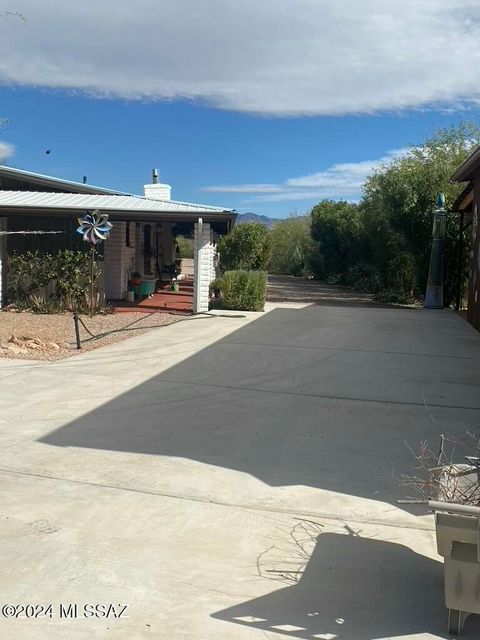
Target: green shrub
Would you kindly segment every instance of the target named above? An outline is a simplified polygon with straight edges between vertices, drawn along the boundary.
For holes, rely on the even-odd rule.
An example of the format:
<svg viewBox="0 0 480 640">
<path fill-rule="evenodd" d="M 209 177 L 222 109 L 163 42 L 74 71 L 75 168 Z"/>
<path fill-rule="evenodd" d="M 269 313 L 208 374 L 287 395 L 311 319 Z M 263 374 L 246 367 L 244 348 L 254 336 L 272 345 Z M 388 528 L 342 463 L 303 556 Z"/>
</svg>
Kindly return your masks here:
<svg viewBox="0 0 480 640">
<path fill-rule="evenodd" d="M 432 242 L 432 214 L 439 191 L 445 194 L 447 207 L 452 205 L 464 187 L 450 182 L 450 177 L 480 142 L 480 130 L 474 125 L 462 123 L 456 127 L 438 131 L 430 138 L 418 145 L 409 147 L 404 153 L 377 167 L 365 181 L 361 200 L 357 205 L 348 202 L 323 200 L 311 210 L 311 236 L 315 244 L 310 263 L 313 273 L 317 278 L 335 281 L 379 294 L 383 299 L 398 302 L 418 298 L 425 293 L 427 283 Z M 444 304 L 448 305 L 454 300 L 458 278 L 465 284 L 469 268 L 469 252 L 464 252 L 462 261 L 459 255 L 459 235 L 457 213 L 450 211 L 447 218 L 444 259 Z M 471 230 L 464 229 L 462 241 L 468 243 L 465 234 L 471 234 Z"/>
<path fill-rule="evenodd" d="M 236 271 L 226 271 L 222 278 L 215 280 L 213 289 L 219 290 L 222 307 L 233 310 L 256 311 L 261 311 L 264 307 L 266 296 L 266 289 L 267 279 L 266 272 L 262 271 L 254 271 L 238 270 Z"/>
<path fill-rule="evenodd" d="M 233 270 L 263 270 L 267 269 L 271 253 L 271 242 L 269 230 L 264 225 L 257 223 L 248 223 L 235 226 L 231 233 L 221 238 L 218 244 L 219 262 L 219 267 L 222 272 Z"/>
<path fill-rule="evenodd" d="M 310 275 L 311 258 L 315 247 L 310 234 L 310 217 L 306 216 L 293 216 L 277 222 L 270 231 L 272 250 L 269 266 L 269 273 L 290 275 L 301 277 Z"/>
<path fill-rule="evenodd" d="M 182 258 L 188 259 L 192 259 L 194 256 L 193 239 L 189 238 L 180 235 L 176 237 L 176 242 L 178 249 L 177 254 L 177 258 L 184 259 Z"/>
<path fill-rule="evenodd" d="M 90 254 L 79 251 L 64 250 L 53 254 L 36 251 L 23 254 L 12 253 L 8 258 L 9 267 L 7 279 L 7 294 L 9 302 L 20 308 L 42 313 L 51 313 L 70 310 L 86 311 L 90 309 L 91 269 Z M 99 310 L 98 286 L 99 268 L 95 263 L 93 277 L 94 309 Z"/>
<path fill-rule="evenodd" d="M 320 279 L 326 279 L 333 275 L 340 281 L 344 281 L 349 266 L 357 264 L 361 258 L 362 248 L 362 220 L 359 205 L 343 201 L 323 200 L 311 209 L 311 236 L 316 245 L 316 255 L 312 256 L 311 265 L 315 276 Z"/>
</svg>

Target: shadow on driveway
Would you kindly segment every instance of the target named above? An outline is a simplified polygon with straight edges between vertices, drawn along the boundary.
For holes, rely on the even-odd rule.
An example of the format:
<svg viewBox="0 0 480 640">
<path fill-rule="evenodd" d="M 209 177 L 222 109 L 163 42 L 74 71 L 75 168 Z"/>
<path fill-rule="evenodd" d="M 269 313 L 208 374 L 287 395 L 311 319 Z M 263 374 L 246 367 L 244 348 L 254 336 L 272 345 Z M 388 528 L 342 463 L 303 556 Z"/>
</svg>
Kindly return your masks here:
<svg viewBox="0 0 480 640">
<path fill-rule="evenodd" d="M 370 640 L 389 638 L 412 637 L 422 633 L 431 634 L 436 638 L 449 638 L 447 631 L 447 611 L 443 604 L 443 564 L 415 553 L 406 546 L 357 536 L 323 532 L 318 537 L 314 550 L 304 571 L 300 573 L 296 584 L 213 614 L 214 618 L 262 630 L 270 634 L 275 632 L 306 640 L 317 638 L 324 640 Z M 464 638 L 478 638 L 480 631 L 480 617 L 470 616 L 465 626 Z M 285 556 L 282 565 L 276 562 L 274 571 L 288 576 L 292 566 L 291 558 Z"/>
<path fill-rule="evenodd" d="M 393 503 L 406 492 L 396 479 L 400 473 L 411 470 L 413 458 L 405 443 L 415 447 L 422 439 L 437 444 L 440 433 L 464 434 L 466 429 L 480 426 L 480 395 L 477 388 L 480 377 L 480 337 L 465 323 L 452 313 L 378 309 L 321 307 L 315 306 L 302 309 L 277 309 L 106 404 L 42 438 L 41 442 L 60 447 L 79 447 L 185 458 L 247 473 L 272 486 L 302 485 Z"/>
</svg>

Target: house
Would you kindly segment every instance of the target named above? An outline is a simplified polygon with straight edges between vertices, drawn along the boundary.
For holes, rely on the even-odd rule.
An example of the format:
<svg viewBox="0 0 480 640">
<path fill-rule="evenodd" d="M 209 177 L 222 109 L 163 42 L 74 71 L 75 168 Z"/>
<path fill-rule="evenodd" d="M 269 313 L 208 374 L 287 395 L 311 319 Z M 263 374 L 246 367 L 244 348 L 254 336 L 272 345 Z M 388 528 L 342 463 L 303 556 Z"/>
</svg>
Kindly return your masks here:
<svg viewBox="0 0 480 640">
<path fill-rule="evenodd" d="M 109 239 L 100 246 L 100 258 L 103 262 L 104 293 L 109 300 L 122 300 L 127 289 L 129 279 L 136 270 L 146 279 L 154 279 L 163 273 L 168 273 L 175 260 L 175 236 L 180 235 L 193 237 L 195 252 L 194 267 L 193 312 L 208 310 L 208 285 L 215 276 L 214 265 L 215 243 L 218 236 L 228 233 L 235 222 L 236 214 L 235 210 L 171 200 L 171 185 L 158 183 L 158 171 L 152 170 L 152 183 L 144 185 L 144 194 L 140 196 L 86 184 L 69 181 L 0 165 L 0 233 L 0 306 L 6 305 L 6 262 L 10 251 L 24 252 L 31 250 L 52 252 L 62 249 L 82 249 L 84 244 L 81 236 L 75 232 L 78 225 L 77 218 L 86 212 L 95 210 L 108 214 L 113 226 Z M 24 235 L 18 231 L 60 231 L 56 234 Z"/>
<path fill-rule="evenodd" d="M 459 213 L 459 221 L 461 232 L 460 237 L 461 241 L 460 252 L 469 251 L 470 270 L 469 275 L 467 319 L 476 329 L 480 330 L 480 228 L 479 224 L 480 204 L 480 146 L 468 157 L 451 178 L 453 183 L 468 183 L 453 205 L 453 210 Z M 472 240 L 470 246 L 462 247 L 463 229 L 470 229 L 469 236 Z"/>
</svg>

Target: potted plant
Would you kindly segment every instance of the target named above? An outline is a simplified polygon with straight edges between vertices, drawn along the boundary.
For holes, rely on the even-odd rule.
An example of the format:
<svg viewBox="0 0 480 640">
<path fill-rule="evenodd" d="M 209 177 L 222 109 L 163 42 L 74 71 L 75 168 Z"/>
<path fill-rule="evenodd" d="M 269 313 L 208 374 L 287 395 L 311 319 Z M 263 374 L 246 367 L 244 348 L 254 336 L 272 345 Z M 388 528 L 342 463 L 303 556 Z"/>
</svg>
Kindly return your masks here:
<svg viewBox="0 0 480 640">
<path fill-rule="evenodd" d="M 141 274 L 137 271 L 136 271 L 132 273 L 132 275 L 130 281 L 131 286 L 136 287 L 134 286 L 139 286 L 141 283 L 142 278 Z"/>
</svg>

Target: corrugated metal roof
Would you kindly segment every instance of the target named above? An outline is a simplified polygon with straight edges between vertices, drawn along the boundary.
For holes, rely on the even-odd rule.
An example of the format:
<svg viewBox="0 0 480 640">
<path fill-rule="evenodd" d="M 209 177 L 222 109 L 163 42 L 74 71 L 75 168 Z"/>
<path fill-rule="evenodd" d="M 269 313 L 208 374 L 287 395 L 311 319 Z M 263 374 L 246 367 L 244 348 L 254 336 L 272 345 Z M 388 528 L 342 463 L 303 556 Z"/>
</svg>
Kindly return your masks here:
<svg viewBox="0 0 480 640">
<path fill-rule="evenodd" d="M 126 195 L 132 195 L 123 191 L 91 185 L 91 184 L 77 182 L 59 178 L 2 165 L 0 165 L 0 178 L 3 177 L 18 180 L 22 180 L 44 187 L 46 186 L 66 191 L 70 190 L 76 193 L 88 193 Z"/>
<path fill-rule="evenodd" d="M 26 191 L 0 191 L 0 208 L 65 209 L 91 210 L 98 209 L 105 211 L 119 211 L 171 213 L 194 213 L 198 214 L 227 213 L 234 213 L 234 210 L 198 204 L 163 200 L 155 200 L 138 196 L 122 195 L 102 195 L 67 193 Z"/>
</svg>

